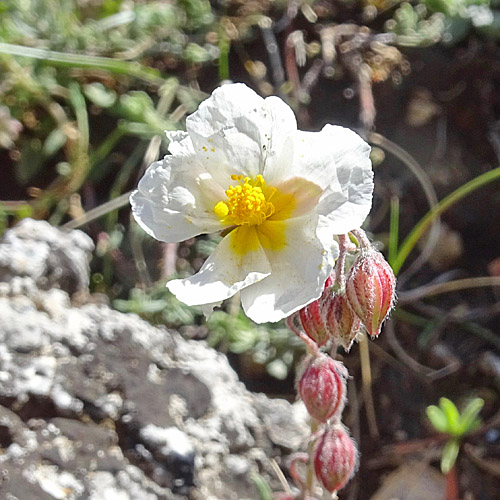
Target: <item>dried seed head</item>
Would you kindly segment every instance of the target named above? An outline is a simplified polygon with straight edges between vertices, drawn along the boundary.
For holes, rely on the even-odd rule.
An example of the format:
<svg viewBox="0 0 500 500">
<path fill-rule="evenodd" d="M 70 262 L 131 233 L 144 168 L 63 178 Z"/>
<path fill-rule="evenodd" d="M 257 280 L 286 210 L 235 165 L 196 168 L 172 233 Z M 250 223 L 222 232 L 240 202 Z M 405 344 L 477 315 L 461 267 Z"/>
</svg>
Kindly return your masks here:
<svg viewBox="0 0 500 500">
<path fill-rule="evenodd" d="M 372 338 L 377 337 L 380 332 L 381 326 L 394 304 L 396 279 L 390 266 L 379 251 L 370 250 L 360 255 L 352 267 L 347 278 L 346 287 L 346 294 L 349 305 L 354 313 L 358 316 Z"/>
<path fill-rule="evenodd" d="M 324 317 L 326 329 L 333 340 L 338 344 L 342 345 L 346 351 L 349 351 L 360 328 L 360 320 L 352 311 L 344 294 L 333 294 L 324 304 Z"/>
<path fill-rule="evenodd" d="M 358 455 L 355 443 L 347 433 L 346 429 L 340 423 L 328 429 L 326 429 L 319 439 L 314 451 L 314 467 L 317 478 L 326 490 L 332 493 L 342 488 L 352 476 L 356 468 Z"/>
<path fill-rule="evenodd" d="M 321 354 L 310 361 L 307 367 L 300 377 L 298 384 L 298 391 L 310 415 L 317 420 L 321 422 L 326 422 L 331 418 L 341 413 L 345 404 L 346 385 L 347 371 L 343 364 L 334 360 L 325 354 Z"/>
</svg>

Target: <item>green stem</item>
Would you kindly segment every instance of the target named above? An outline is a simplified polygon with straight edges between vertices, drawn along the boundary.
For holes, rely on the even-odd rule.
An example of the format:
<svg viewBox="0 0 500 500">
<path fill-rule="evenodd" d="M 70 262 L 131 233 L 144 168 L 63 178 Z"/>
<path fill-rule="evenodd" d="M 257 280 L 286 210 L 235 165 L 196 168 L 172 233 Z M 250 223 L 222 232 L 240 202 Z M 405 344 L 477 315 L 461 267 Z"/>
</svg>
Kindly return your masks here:
<svg viewBox="0 0 500 500">
<path fill-rule="evenodd" d="M 163 84 L 165 80 L 157 70 L 143 66 L 136 62 L 130 62 L 104 57 L 81 54 L 73 54 L 11 44 L 0 42 L 0 53 L 30 58 L 43 60 L 56 66 L 65 67 L 74 67 L 98 69 L 105 70 L 118 74 L 128 75 L 159 86 Z"/>
<path fill-rule="evenodd" d="M 500 178 L 500 166 L 473 179 L 467 183 L 461 186 L 442 200 L 421 219 L 406 238 L 402 244 L 398 253 L 396 256 L 392 265 L 394 273 L 397 274 L 401 268 L 414 247 L 418 241 L 428 229 L 433 221 L 443 213 L 451 206 L 461 199 L 475 190 L 495 180 Z"/>
<path fill-rule="evenodd" d="M 313 451 L 314 453 L 315 440 L 310 439 L 308 446 L 308 451 L 309 459 L 307 465 L 305 482 L 303 494 L 304 498 L 309 498 L 309 494 L 312 494 L 315 484 L 314 460 Z M 311 436 L 314 436 L 318 430 L 319 427 L 318 422 L 311 418 L 310 421 Z"/>
</svg>

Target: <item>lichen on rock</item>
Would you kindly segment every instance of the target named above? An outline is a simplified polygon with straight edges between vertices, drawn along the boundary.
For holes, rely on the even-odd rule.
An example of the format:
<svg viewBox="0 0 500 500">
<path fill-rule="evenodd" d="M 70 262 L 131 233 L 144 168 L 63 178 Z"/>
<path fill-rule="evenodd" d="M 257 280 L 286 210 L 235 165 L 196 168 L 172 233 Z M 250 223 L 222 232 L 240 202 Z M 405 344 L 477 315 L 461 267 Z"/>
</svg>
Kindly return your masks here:
<svg viewBox="0 0 500 500">
<path fill-rule="evenodd" d="M 42 221 L 25 220 L 5 234 L 0 243 L 0 432 L 1 463 L 0 497 L 53 499 L 132 500 L 179 500 L 188 496 L 192 499 L 250 500 L 260 498 L 250 478 L 255 471 L 276 482 L 269 463 L 301 448 L 308 431 L 302 406 L 253 394 L 246 390 L 224 356 L 202 342 L 185 340 L 176 332 L 152 326 L 135 315 L 121 313 L 91 302 L 74 305 L 71 299 L 75 292 L 88 293 L 89 273 L 88 264 L 93 247 L 92 241 L 81 231 L 63 232 Z"/>
</svg>

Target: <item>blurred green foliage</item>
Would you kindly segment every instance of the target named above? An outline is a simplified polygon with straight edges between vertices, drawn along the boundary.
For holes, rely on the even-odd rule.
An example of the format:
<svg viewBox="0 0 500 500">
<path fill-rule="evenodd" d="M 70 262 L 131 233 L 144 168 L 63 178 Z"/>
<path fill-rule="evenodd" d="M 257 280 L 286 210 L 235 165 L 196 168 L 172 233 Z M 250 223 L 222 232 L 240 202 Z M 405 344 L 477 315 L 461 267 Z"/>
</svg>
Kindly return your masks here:
<svg viewBox="0 0 500 500">
<path fill-rule="evenodd" d="M 450 438 L 445 445 L 442 452 L 441 467 L 443 474 L 447 474 L 453 467 L 458 456 L 461 439 L 466 435 L 476 429 L 480 426 L 479 413 L 484 405 L 484 401 L 480 398 L 475 398 L 470 401 L 461 414 L 455 404 L 447 398 L 442 397 L 439 402 L 439 406 L 430 405 L 427 409 L 427 416 L 434 427 L 439 433 L 447 434 Z"/>
</svg>

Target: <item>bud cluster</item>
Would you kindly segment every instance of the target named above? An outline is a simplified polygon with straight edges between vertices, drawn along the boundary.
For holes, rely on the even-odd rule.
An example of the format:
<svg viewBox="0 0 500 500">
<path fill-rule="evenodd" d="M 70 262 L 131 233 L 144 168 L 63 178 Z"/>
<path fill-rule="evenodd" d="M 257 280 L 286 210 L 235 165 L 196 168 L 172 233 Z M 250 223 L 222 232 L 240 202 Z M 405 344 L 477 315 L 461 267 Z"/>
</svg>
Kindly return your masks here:
<svg viewBox="0 0 500 500">
<path fill-rule="evenodd" d="M 393 271 L 381 253 L 370 247 L 363 248 L 351 267 L 346 277 L 343 276 L 344 259 L 339 258 L 337 265 L 341 267 L 336 274 L 341 277 L 335 282 L 331 277 L 327 280 L 322 296 L 299 311 L 300 325 L 307 336 L 319 347 L 323 346 L 330 340 L 341 345 L 348 351 L 363 326 L 372 338 L 376 338 L 380 333 L 383 322 L 387 317 L 395 302 L 395 289 L 396 281 Z"/>
<path fill-rule="evenodd" d="M 346 383 L 348 372 L 344 365 L 323 353 L 319 353 L 306 360 L 306 368 L 299 377 L 298 384 L 298 391 L 311 417 L 322 426 L 313 449 L 313 453 L 311 458 L 316 477 L 326 490 L 330 492 L 336 491 L 345 485 L 354 472 L 357 461 L 356 445 L 347 433 L 345 428 L 340 421 L 346 398 Z"/>
<path fill-rule="evenodd" d="M 305 461 L 309 471 L 307 478 L 315 478 L 327 492 L 333 493 L 342 488 L 354 474 L 357 464 L 358 455 L 356 444 L 340 420 L 345 405 L 348 373 L 342 362 L 333 359 L 318 349 L 332 340 L 334 345 L 340 344 L 348 352 L 362 326 L 373 339 L 380 334 L 382 324 L 393 306 L 395 298 L 395 277 L 390 266 L 379 252 L 372 248 L 364 233 L 359 230 L 354 232 L 360 244 L 359 252 L 346 277 L 344 271 L 347 249 L 347 236 L 340 237 L 340 251 L 335 274 L 326 281 L 322 296 L 289 318 L 286 324 L 305 341 L 311 354 L 305 361 L 304 368 L 298 378 L 297 389 L 312 419 L 314 432 L 311 440 L 310 455 Z M 291 465 L 290 473 L 302 490 L 300 498 L 313 499 L 313 483 L 301 479 L 296 469 L 297 458 Z M 281 499 L 292 500 L 293 495 L 283 494 Z"/>
</svg>

